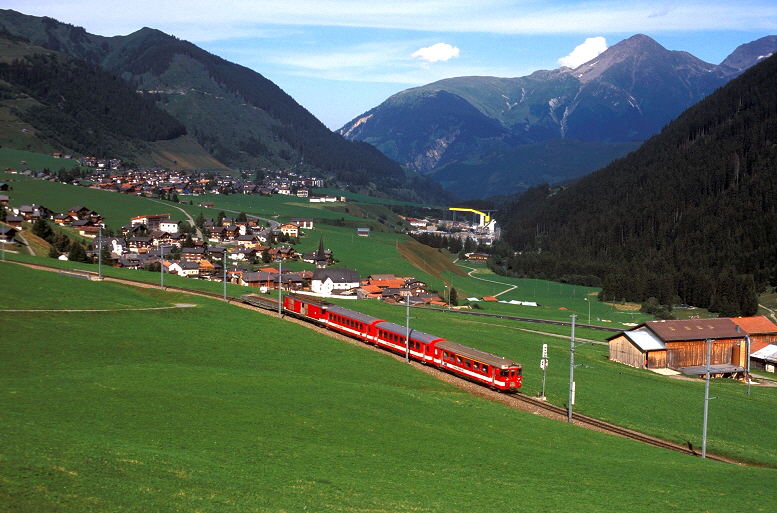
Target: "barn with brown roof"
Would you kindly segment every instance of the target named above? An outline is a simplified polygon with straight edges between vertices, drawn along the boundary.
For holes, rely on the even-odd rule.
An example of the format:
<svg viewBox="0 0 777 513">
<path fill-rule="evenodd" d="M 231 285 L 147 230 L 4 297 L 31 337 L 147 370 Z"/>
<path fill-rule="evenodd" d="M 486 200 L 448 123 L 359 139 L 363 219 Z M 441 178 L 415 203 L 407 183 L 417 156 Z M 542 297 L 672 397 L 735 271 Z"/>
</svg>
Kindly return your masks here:
<svg viewBox="0 0 777 513">
<path fill-rule="evenodd" d="M 710 362 L 717 375 L 731 375 L 744 372 L 747 360 L 747 354 L 745 340 L 746 333 L 730 319 L 726 318 L 675 320 L 661 321 L 648 321 L 634 328 L 609 338 L 609 358 L 633 367 L 652 369 L 669 369 L 686 373 L 690 370 L 707 364 L 707 340 L 713 340 Z"/>
</svg>

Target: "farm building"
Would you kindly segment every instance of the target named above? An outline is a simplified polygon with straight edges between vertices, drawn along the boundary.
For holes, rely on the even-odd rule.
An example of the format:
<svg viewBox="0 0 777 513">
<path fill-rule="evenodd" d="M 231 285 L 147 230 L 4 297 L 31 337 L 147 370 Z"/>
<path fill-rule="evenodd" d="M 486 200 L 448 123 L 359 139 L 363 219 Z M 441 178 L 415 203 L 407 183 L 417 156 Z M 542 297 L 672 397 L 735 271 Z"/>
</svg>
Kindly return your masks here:
<svg viewBox="0 0 777 513">
<path fill-rule="evenodd" d="M 777 373 L 777 345 L 770 344 L 751 354 L 751 369 L 760 370 L 771 373 Z"/>
<path fill-rule="evenodd" d="M 727 318 L 650 321 L 609 338 L 609 358 L 633 367 L 652 369 L 669 369 L 692 374 L 699 368 L 707 364 L 707 340 L 713 340 L 710 363 L 718 375 L 732 375 L 744 372 L 747 364 L 747 356 L 745 338 L 747 334 L 741 327 Z"/>
<path fill-rule="evenodd" d="M 731 318 L 731 320 L 741 328 L 750 338 L 750 350 L 751 354 L 771 344 L 777 346 L 777 325 L 776 325 L 763 316 L 754 316 L 756 317 Z"/>
</svg>

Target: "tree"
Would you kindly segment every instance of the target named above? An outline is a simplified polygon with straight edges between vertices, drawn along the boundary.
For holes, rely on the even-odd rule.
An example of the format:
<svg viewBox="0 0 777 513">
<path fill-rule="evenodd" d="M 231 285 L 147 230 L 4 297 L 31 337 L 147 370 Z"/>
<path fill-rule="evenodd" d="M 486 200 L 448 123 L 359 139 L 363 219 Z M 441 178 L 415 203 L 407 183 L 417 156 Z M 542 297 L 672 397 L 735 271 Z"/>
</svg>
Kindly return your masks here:
<svg viewBox="0 0 777 513">
<path fill-rule="evenodd" d="M 237 217 L 236 220 L 238 222 L 246 222 L 248 221 L 247 216 L 245 212 L 240 212 Z"/>
<path fill-rule="evenodd" d="M 47 222 L 44 218 L 38 218 L 34 223 L 32 229 L 32 233 L 37 236 L 43 239 L 48 241 L 53 235 L 53 231 Z"/>
<path fill-rule="evenodd" d="M 71 245 L 70 251 L 68 253 L 68 258 L 70 261 L 88 263 L 89 260 L 86 254 L 84 247 L 80 243 L 74 242 Z"/>
<path fill-rule="evenodd" d="M 452 306 L 458 306 L 458 294 L 456 289 L 452 287 L 450 290 L 449 297 L 449 304 Z"/>
<path fill-rule="evenodd" d="M 190 233 L 187 233 L 185 240 L 181 243 L 181 247 L 184 248 L 194 248 L 195 244 Z"/>
</svg>

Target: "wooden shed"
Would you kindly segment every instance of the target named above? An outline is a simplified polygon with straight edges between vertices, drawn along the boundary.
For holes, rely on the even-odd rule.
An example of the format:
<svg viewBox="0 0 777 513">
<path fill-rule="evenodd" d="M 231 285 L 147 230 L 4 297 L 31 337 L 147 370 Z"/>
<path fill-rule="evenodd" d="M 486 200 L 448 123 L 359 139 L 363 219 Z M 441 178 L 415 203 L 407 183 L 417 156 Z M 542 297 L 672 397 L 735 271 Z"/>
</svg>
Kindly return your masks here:
<svg viewBox="0 0 777 513">
<path fill-rule="evenodd" d="M 707 339 L 713 340 L 710 363 L 714 365 L 732 365 L 743 371 L 746 364 L 745 332 L 730 319 L 724 318 L 709 319 L 672 320 L 666 321 L 650 321 L 608 339 L 610 350 L 610 359 L 639 368 L 661 369 L 666 368 L 680 371 L 684 368 L 706 365 L 707 359 Z"/>
</svg>

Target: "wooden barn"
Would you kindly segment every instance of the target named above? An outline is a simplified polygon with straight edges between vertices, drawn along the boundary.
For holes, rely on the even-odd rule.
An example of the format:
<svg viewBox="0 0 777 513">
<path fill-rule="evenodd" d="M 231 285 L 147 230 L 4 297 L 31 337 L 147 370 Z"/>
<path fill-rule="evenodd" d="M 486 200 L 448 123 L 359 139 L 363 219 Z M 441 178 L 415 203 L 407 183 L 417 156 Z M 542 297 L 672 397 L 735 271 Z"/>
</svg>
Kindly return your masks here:
<svg viewBox="0 0 777 513">
<path fill-rule="evenodd" d="M 745 340 L 746 333 L 730 319 L 723 318 L 703 319 L 655 321 L 646 322 L 632 329 L 609 338 L 609 358 L 633 367 L 652 369 L 670 369 L 682 372 L 705 365 L 707 360 L 707 339 L 713 340 L 710 365 L 715 366 L 715 375 L 732 375 L 743 372 L 746 368 L 747 356 Z"/>
</svg>

